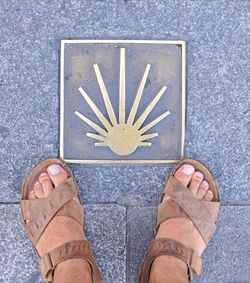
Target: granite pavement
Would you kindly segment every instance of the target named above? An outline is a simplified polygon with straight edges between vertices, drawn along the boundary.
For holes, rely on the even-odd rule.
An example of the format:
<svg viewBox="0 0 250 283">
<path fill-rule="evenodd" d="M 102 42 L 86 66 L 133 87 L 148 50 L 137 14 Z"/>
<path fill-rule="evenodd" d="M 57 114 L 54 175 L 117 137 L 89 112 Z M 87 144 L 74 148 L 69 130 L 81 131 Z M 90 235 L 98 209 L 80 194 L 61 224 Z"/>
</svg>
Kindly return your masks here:
<svg viewBox="0 0 250 283">
<path fill-rule="evenodd" d="M 22 178 L 40 159 L 59 156 L 59 52 L 60 40 L 69 38 L 92 39 L 181 39 L 187 41 L 187 123 L 185 149 L 185 156 L 194 157 L 207 164 L 214 174 L 220 187 L 223 207 L 217 232 L 204 256 L 203 276 L 194 282 L 219 283 L 250 283 L 250 249 L 249 242 L 250 236 L 249 139 L 250 120 L 249 115 L 249 79 L 250 69 L 249 64 L 250 2 L 246 1 L 160 0 L 70 0 L 66 1 L 0 0 L 0 204 L 0 282 L 41 282 L 35 255 L 28 243 L 21 220 L 18 205 Z M 135 283 L 141 259 L 151 237 L 156 202 L 173 165 L 150 166 L 120 165 L 111 166 L 83 165 L 70 165 L 79 184 L 86 208 L 87 233 L 91 242 L 106 283 Z"/>
</svg>

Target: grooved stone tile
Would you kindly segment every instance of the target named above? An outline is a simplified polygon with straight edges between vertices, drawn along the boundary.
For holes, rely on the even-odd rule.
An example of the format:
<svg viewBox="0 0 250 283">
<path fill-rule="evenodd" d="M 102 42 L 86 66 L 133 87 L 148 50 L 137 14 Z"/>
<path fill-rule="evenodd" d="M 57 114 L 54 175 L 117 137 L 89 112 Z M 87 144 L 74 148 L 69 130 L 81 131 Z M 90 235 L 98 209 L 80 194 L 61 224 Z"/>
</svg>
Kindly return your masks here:
<svg viewBox="0 0 250 283">
<path fill-rule="evenodd" d="M 58 54 L 60 40 L 68 38 L 96 39 L 182 39 L 187 41 L 188 48 L 187 57 L 187 121 L 185 155 L 199 159 L 211 168 L 220 186 L 223 204 L 250 204 L 249 175 L 249 76 L 250 70 L 249 59 L 249 1 L 238 1 L 216 0 L 212 1 L 122 0 L 98 1 L 59 0 L 25 1 L 10 0 L 1 2 L 0 7 L 0 99 L 0 202 L 19 202 L 21 180 L 31 167 L 43 158 L 58 156 L 59 102 L 59 59 Z M 103 204 L 86 204 L 87 234 L 90 236 L 98 262 L 104 273 L 104 283 L 135 283 L 146 246 L 152 235 L 154 209 L 152 205 L 158 198 L 172 166 L 123 166 L 71 165 L 81 189 L 83 199 L 89 203 L 102 202 Z M 250 206 L 225 206 L 223 208 L 218 230 L 204 256 L 203 276 L 194 282 L 219 283 L 250 283 Z M 0 282 L 31 283 L 41 282 L 36 257 L 25 235 L 17 204 L 1 204 L 0 209 Z M 126 211 L 124 205 L 129 205 L 127 217 L 128 239 L 126 251 Z M 106 203 L 110 202 L 117 202 L 121 205 Z"/>
<path fill-rule="evenodd" d="M 126 281 L 126 207 L 112 204 L 99 205 L 95 204 L 86 205 L 85 213 L 86 219 L 86 234 L 90 241 L 93 245 L 97 262 L 103 274 L 103 279 L 104 283 L 122 283 Z"/>
<path fill-rule="evenodd" d="M 250 245 L 249 241 L 250 237 L 250 207 L 241 207 L 227 206 L 222 208 L 218 229 L 208 248 L 203 255 L 203 267 L 202 276 L 198 279 L 193 280 L 196 283 L 201 282 L 212 283 L 216 282 L 221 283 L 245 283 L 250 282 L 250 260 L 249 255 L 250 249 Z M 130 283 L 135 283 L 138 275 L 139 267 L 148 243 L 152 236 L 154 217 L 154 207 L 147 207 L 133 207 L 128 209 L 128 225 L 129 229 L 128 242 L 128 247 L 130 263 Z"/>
<path fill-rule="evenodd" d="M 170 171 L 169 167 L 161 166 L 137 166 L 106 166 L 102 167 L 98 166 L 87 166 L 75 165 L 69 167 L 72 167 L 81 190 L 82 198 L 87 202 L 93 202 L 98 197 L 98 201 L 103 202 L 110 201 L 114 202 L 117 201 L 122 203 L 124 202 L 129 205 L 134 200 L 145 202 L 151 202 L 158 199 L 166 180 L 166 178 Z"/>
<path fill-rule="evenodd" d="M 124 283 L 126 279 L 126 229 L 125 208 L 121 206 L 108 204 L 102 205 L 91 204 L 85 206 L 86 222 L 86 233 L 90 240 L 98 263 L 103 273 L 104 283 Z M 37 258 L 25 234 L 22 221 L 19 212 L 19 205 L 6 205 L 2 204 L 0 207 L 0 213 L 1 217 L 0 222 L 1 231 L 0 232 L 0 248 L 1 252 L 0 259 L 0 282 L 9 283 L 34 283 L 43 282 L 40 277 L 40 273 L 37 262 Z"/>
<path fill-rule="evenodd" d="M 249 255 L 250 249 L 250 207 L 232 207 L 228 206 L 222 208 L 222 213 L 219 222 L 219 229 L 212 241 L 210 247 L 204 252 L 203 273 L 202 277 L 196 280 L 195 282 L 212 283 L 216 281 L 218 283 L 245 283 L 250 282 L 250 259 Z"/>
<path fill-rule="evenodd" d="M 222 193 L 223 203 L 250 203 L 249 176 L 247 169 L 249 162 L 249 140 L 248 136 L 249 124 L 249 30 L 249 1 L 213 1 L 121 0 L 99 1 L 57 0 L 1 1 L 0 10 L 0 30 L 1 34 L 0 53 L 0 185 L 0 200 L 8 202 L 18 201 L 22 176 L 40 159 L 50 156 L 58 156 L 59 80 L 59 60 L 58 53 L 60 40 L 65 38 L 102 39 L 116 38 L 125 39 L 185 39 L 188 45 L 188 78 L 186 154 L 200 159 L 210 166 L 218 180 Z M 168 167 L 147 167 L 141 166 L 121 167 L 85 166 L 77 165 L 73 167 L 79 181 L 83 186 L 84 196 L 87 201 L 95 202 L 100 201 L 104 202 L 113 201 L 131 195 L 144 200 L 156 200 L 162 188 Z"/>
<path fill-rule="evenodd" d="M 128 273 L 130 274 L 128 283 L 134 283 L 138 281 L 140 267 L 149 242 L 150 242 L 153 237 L 153 225 L 155 217 L 155 207 L 151 206 L 146 206 L 144 207 L 129 207 L 127 212 L 128 232 L 128 244 L 127 242 L 128 250 L 128 258 L 129 262 L 128 269 Z"/>
</svg>

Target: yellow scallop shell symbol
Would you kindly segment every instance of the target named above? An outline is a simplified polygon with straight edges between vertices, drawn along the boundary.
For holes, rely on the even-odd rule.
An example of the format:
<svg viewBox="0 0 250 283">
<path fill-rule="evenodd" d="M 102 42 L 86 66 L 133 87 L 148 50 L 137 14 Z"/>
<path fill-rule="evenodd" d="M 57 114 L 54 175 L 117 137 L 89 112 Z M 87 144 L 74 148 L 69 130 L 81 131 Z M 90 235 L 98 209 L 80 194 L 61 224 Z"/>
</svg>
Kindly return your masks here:
<svg viewBox="0 0 250 283">
<path fill-rule="evenodd" d="M 126 118 L 125 100 L 126 98 L 125 70 L 125 48 L 120 48 L 120 66 L 119 89 L 119 116 L 117 119 L 107 91 L 98 64 L 93 65 L 98 82 L 108 115 L 110 121 L 107 120 L 97 106 L 83 89 L 82 87 L 78 87 L 80 93 L 99 119 L 103 126 L 101 127 L 76 110 L 75 113 L 76 115 L 96 131 L 96 133 L 86 133 L 87 136 L 98 141 L 94 146 L 103 146 L 108 147 L 116 154 L 125 156 L 132 153 L 140 146 L 151 146 L 151 142 L 148 142 L 149 139 L 156 137 L 158 133 L 145 134 L 148 130 L 165 118 L 170 115 L 170 111 L 166 111 L 148 124 L 143 127 L 141 127 L 143 123 L 167 89 L 168 88 L 164 85 L 143 112 L 139 118 L 135 121 L 135 118 L 149 72 L 151 65 L 147 64 L 146 68 L 140 83 L 131 109 L 127 119 Z"/>
</svg>

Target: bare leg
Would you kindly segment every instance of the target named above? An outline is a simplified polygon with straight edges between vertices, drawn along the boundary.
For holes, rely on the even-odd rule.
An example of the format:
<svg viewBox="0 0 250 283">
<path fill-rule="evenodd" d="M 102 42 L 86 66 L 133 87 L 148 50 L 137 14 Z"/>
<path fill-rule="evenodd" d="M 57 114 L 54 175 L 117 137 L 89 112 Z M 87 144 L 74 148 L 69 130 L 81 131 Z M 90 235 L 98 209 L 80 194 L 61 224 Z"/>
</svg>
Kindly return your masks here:
<svg viewBox="0 0 250 283">
<path fill-rule="evenodd" d="M 151 270 L 150 279 L 150 283 L 163 283 L 168 282 L 183 283 L 187 283 L 188 281 L 187 268 L 186 264 L 182 261 L 176 258 L 168 256 L 162 256 L 157 258 L 152 266 Z"/>
<path fill-rule="evenodd" d="M 72 218 L 64 216 L 56 216 L 49 224 L 42 235 L 37 244 L 36 247 L 40 255 L 41 256 L 58 246 L 66 242 L 77 240 L 87 239 L 86 238 L 80 224 Z M 69 259 L 57 265 L 54 272 L 54 278 L 53 282 L 58 283 L 92 283 L 91 270 L 89 263 L 82 259 Z M 44 172 L 40 175 L 39 180 L 35 185 L 29 196 L 30 199 L 41 198 L 45 198 L 52 192 L 53 188 L 61 183 L 68 177 L 67 174 L 61 166 L 55 164 L 50 166 L 47 172 Z"/>
<path fill-rule="evenodd" d="M 72 282 L 77 283 L 90 283 L 92 282 L 90 266 L 87 262 L 81 259 L 71 259 L 66 261 L 59 264 L 55 270 L 54 279 L 54 283 L 68 283 Z"/>
<path fill-rule="evenodd" d="M 202 254 L 206 246 L 206 244 L 197 230 L 189 219 L 179 218 L 171 219 L 164 222 L 160 225 L 156 238 L 166 238 L 173 239 L 194 250 L 200 255 Z M 188 281 L 187 267 L 185 263 L 179 259 L 169 256 L 160 256 L 153 262 L 150 275 L 150 283 L 187 283 Z M 211 201 L 213 198 L 213 193 L 209 188 L 209 184 L 203 179 L 203 175 L 200 171 L 195 171 L 194 167 L 188 164 L 184 164 L 175 172 L 175 177 L 185 185 L 193 194 L 199 200 Z M 171 199 L 166 195 L 163 201 Z"/>
</svg>

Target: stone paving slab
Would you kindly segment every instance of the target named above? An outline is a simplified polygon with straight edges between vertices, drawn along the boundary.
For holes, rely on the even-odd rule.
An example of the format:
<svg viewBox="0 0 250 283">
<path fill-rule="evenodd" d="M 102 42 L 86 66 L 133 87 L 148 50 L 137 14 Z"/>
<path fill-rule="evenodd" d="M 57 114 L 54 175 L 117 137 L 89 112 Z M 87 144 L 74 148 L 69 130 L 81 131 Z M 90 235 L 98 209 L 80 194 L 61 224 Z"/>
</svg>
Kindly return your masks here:
<svg viewBox="0 0 250 283">
<path fill-rule="evenodd" d="M 250 206 L 244 207 L 224 206 L 222 209 L 217 232 L 209 245 L 209 249 L 205 251 L 204 256 L 202 276 L 198 279 L 193 280 L 196 283 L 200 282 L 209 283 L 245 283 L 250 282 L 250 260 L 249 256 L 250 250 Z M 153 227 L 155 207 L 149 206 L 144 207 L 132 207 L 128 208 L 128 227 L 129 232 L 127 253 L 129 258 L 130 267 L 130 279 L 129 283 L 135 283 L 138 277 L 138 270 L 145 252 L 147 243 L 150 241 L 153 233 Z"/>
<path fill-rule="evenodd" d="M 127 272 L 129 275 L 128 279 L 128 283 L 134 283 L 138 280 L 139 272 L 143 257 L 146 251 L 148 243 L 150 242 L 153 237 L 153 226 L 155 218 L 155 206 L 146 206 L 144 207 L 129 207 L 127 215 L 128 227 L 128 250 L 127 254 L 129 263 Z"/>
<path fill-rule="evenodd" d="M 143 39 L 182 39 L 188 42 L 188 79 L 186 155 L 199 158 L 212 168 L 220 184 L 223 203 L 250 203 L 248 164 L 249 156 L 249 140 L 247 135 L 249 127 L 249 95 L 248 76 L 250 67 L 248 58 L 249 34 L 247 29 L 249 25 L 249 1 L 182 1 L 148 0 L 72 1 L 18 1 L 0 1 L 0 29 L 1 33 L 0 54 L 0 170 L 0 201 L 5 202 L 17 202 L 19 198 L 20 184 L 23 175 L 40 159 L 50 156 L 58 156 L 59 80 L 59 41 L 66 38 Z M 162 188 L 168 167 L 147 167 L 139 166 L 123 167 L 117 166 L 109 167 L 77 165 L 73 167 L 81 184 L 84 184 L 84 195 L 87 200 L 93 202 L 107 202 L 122 198 L 128 193 L 136 197 L 140 196 L 145 200 L 156 200 Z"/>
<path fill-rule="evenodd" d="M 104 283 L 135 283 L 137 278 L 140 265 L 148 243 L 152 237 L 155 208 L 154 206 L 128 207 L 127 216 L 127 229 L 126 226 L 126 212 L 124 206 L 107 204 L 91 204 L 85 205 L 87 233 L 92 244 L 97 260 L 104 275 Z M 249 268 L 250 264 L 249 256 L 250 246 L 249 242 L 250 234 L 250 207 L 242 207 L 226 206 L 222 208 L 222 212 L 217 232 L 204 256 L 203 274 L 201 278 L 193 281 L 211 283 L 215 282 L 222 283 L 245 283 L 249 282 L 250 278 Z M 2 204 L 0 207 L 1 218 L 0 223 L 1 228 L 0 235 L 0 246 L 1 250 L 0 265 L 0 282 L 13 282 L 17 283 L 26 282 L 32 283 L 41 282 L 35 254 L 32 250 L 25 234 L 19 214 L 19 206 L 14 204 Z M 126 230 L 127 232 L 127 243 L 126 240 Z"/>
<path fill-rule="evenodd" d="M 101 205 L 92 204 L 85 206 L 86 222 L 86 234 L 89 238 L 93 248 L 99 266 L 103 273 L 104 283 L 124 283 L 126 279 L 126 212 L 125 207 L 117 205 L 109 205 L 111 204 Z M 0 204 L 0 216 L 1 214 L 0 225 L 1 228 L 0 233 L 0 282 L 9 283 L 34 283 L 43 282 L 40 277 L 40 272 L 37 263 L 37 258 L 25 234 L 19 212 L 19 205 Z"/>
</svg>

